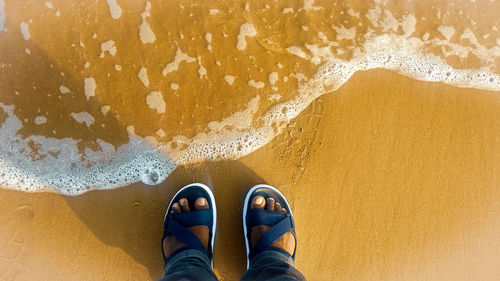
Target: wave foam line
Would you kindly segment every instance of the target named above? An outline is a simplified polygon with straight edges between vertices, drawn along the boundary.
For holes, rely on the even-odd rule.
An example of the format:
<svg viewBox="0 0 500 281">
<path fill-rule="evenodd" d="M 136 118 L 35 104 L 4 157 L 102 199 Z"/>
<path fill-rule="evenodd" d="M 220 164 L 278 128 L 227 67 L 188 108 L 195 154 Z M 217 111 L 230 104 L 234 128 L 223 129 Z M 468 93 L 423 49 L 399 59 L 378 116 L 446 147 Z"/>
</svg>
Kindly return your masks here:
<svg viewBox="0 0 500 281">
<path fill-rule="evenodd" d="M 299 94 L 293 99 L 274 106 L 262 117 L 263 127 L 252 128 L 252 122 L 237 122 L 246 118 L 252 120 L 258 106 L 258 98 L 249 102 L 247 109 L 219 122 L 209 122 L 208 133 L 201 133 L 190 139 L 179 135 L 167 144 L 159 144 L 153 139 L 140 137 L 135 134 L 132 127 L 128 127 L 130 142 L 117 148 L 110 144 L 98 139 L 101 151 L 86 149 L 83 157 L 79 153 L 76 141 L 70 138 L 62 139 L 49 138 L 42 136 L 31 136 L 23 140 L 16 132 L 22 127 L 22 122 L 14 115 L 14 106 L 0 103 L 0 107 L 7 113 L 8 117 L 0 129 L 0 181 L 0 187 L 30 191 L 50 190 L 69 195 L 77 195 L 93 189 L 111 189 L 141 181 L 147 184 L 159 184 L 179 165 L 209 160 L 236 159 L 252 152 L 268 143 L 283 130 L 285 126 L 319 96 L 336 90 L 346 83 L 355 72 L 379 68 L 389 69 L 409 77 L 424 81 L 443 82 L 454 86 L 475 88 L 496 91 L 500 91 L 500 77 L 485 68 L 480 69 L 458 70 L 454 69 L 437 56 L 422 53 L 418 51 L 421 41 L 386 35 L 382 35 L 367 41 L 364 46 L 364 51 L 357 50 L 350 61 L 346 61 L 322 54 L 323 63 L 314 77 L 302 80 L 298 86 Z M 36 143 L 40 157 L 33 159 L 29 142 Z M 188 147 L 183 150 L 172 149 L 171 142 L 182 143 Z M 224 126 L 228 124 L 239 124 L 236 126 Z M 227 127 L 237 128 L 229 131 Z"/>
<path fill-rule="evenodd" d="M 458 87 L 465 87 L 495 91 L 500 91 L 500 76 L 490 72 L 487 68 L 481 69 L 458 70 L 454 69 L 440 58 L 434 55 L 421 53 L 416 50 L 419 45 L 415 46 L 418 41 L 408 40 L 400 36 L 394 36 L 382 35 L 367 41 L 364 47 L 365 53 L 357 52 L 351 61 L 339 60 L 330 55 L 313 78 L 306 80 L 298 85 L 299 93 L 294 99 L 273 106 L 262 118 L 265 124 L 258 128 L 249 127 L 236 132 L 227 130 L 216 133 L 212 132 L 199 134 L 190 140 L 184 139 L 184 143 L 188 148 L 181 151 L 170 150 L 171 142 L 162 147 L 169 155 L 176 155 L 175 159 L 178 163 L 185 164 L 215 159 L 236 159 L 252 152 L 265 145 L 281 132 L 290 121 L 295 118 L 317 98 L 322 95 L 337 90 L 343 85 L 358 71 L 364 71 L 379 68 L 389 69 L 418 80 L 433 82 L 441 82 Z"/>
</svg>

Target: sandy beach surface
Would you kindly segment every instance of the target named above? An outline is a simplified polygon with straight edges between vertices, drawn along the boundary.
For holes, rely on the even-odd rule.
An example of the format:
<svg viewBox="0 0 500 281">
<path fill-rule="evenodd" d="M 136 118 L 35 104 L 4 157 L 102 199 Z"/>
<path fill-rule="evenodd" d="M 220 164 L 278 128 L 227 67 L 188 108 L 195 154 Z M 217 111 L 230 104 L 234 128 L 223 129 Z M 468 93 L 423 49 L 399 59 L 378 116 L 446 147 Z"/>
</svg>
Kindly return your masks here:
<svg viewBox="0 0 500 281">
<path fill-rule="evenodd" d="M 313 0 L 274 1 L 108 0 L 0 0 L 0 281 L 55 280 L 156 280 L 162 276 L 163 262 L 160 247 L 164 213 L 172 195 L 184 185 L 199 181 L 214 188 L 220 221 L 215 249 L 215 271 L 220 280 L 238 280 L 244 272 L 246 263 L 240 207 L 247 190 L 257 183 L 273 184 L 289 198 L 295 217 L 298 246 L 295 266 L 310 280 L 425 280 L 498 281 L 500 274 L 500 21 L 500 1 L 335 1 Z"/>
<path fill-rule="evenodd" d="M 0 190 L 0 280 L 150 280 L 159 278 L 163 272 L 160 245 L 163 215 L 171 196 L 185 184 L 198 181 L 210 184 L 214 189 L 220 216 L 215 252 L 215 271 L 221 280 L 238 280 L 245 268 L 244 245 L 240 212 L 244 193 L 254 184 L 266 182 L 279 188 L 290 199 L 296 218 L 298 238 L 297 266 L 309 280 L 495 280 L 499 277 L 500 219 L 499 166 L 500 98 L 496 93 L 451 87 L 438 83 L 419 82 L 387 71 L 375 70 L 356 74 L 339 92 L 317 99 L 273 141 L 257 151 L 236 161 L 209 162 L 187 167 L 178 167 L 163 184 L 152 187 L 136 184 L 110 191 L 91 191 L 75 198 L 51 193 L 27 193 L 9 190 Z"/>
</svg>

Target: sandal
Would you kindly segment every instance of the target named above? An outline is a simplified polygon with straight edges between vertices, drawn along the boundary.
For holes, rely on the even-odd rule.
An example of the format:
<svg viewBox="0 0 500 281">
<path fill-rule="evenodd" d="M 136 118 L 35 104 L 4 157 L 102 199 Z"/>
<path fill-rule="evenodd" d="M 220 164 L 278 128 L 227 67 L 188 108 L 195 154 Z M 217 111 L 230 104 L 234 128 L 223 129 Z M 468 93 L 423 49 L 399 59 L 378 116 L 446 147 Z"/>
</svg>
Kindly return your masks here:
<svg viewBox="0 0 500 281">
<path fill-rule="evenodd" d="M 162 255 L 165 263 L 178 253 L 188 249 L 194 249 L 206 254 L 209 258 L 213 270 L 213 250 L 216 232 L 217 218 L 216 206 L 213 193 L 208 186 L 200 183 L 194 183 L 186 186 L 179 190 L 174 196 L 170 202 L 165 215 L 164 222 L 164 233 L 161 242 Z M 163 249 L 163 242 L 168 235 L 172 235 L 186 245 L 176 251 L 166 258 Z M 201 241 L 190 231 L 186 228 L 197 225 L 206 225 L 209 229 L 209 238 L 208 249 L 206 249 Z M 180 214 L 176 213 L 171 213 L 173 203 L 177 202 L 182 198 L 186 198 L 192 211 Z M 206 199 L 209 205 L 209 209 L 198 210 L 194 211 L 194 202 L 198 197 L 202 197 Z"/>
<path fill-rule="evenodd" d="M 289 204 L 283 194 L 273 187 L 265 184 L 261 184 L 253 187 L 249 190 L 244 201 L 243 216 L 243 225 L 246 245 L 247 261 L 247 269 L 249 268 L 251 260 L 257 255 L 265 251 L 276 251 L 286 255 L 295 260 L 295 256 L 297 244 L 293 215 Z M 278 203 L 288 212 L 286 213 L 257 209 L 250 209 L 251 203 L 254 197 L 260 195 L 266 199 L 270 197 L 274 198 L 276 203 Z M 287 252 L 280 248 L 270 246 L 273 243 L 287 232 L 291 232 L 295 239 L 295 248 L 292 256 Z M 251 235 L 250 231 L 253 226 L 266 225 L 271 227 L 258 241 L 256 244 L 251 246 Z"/>
</svg>

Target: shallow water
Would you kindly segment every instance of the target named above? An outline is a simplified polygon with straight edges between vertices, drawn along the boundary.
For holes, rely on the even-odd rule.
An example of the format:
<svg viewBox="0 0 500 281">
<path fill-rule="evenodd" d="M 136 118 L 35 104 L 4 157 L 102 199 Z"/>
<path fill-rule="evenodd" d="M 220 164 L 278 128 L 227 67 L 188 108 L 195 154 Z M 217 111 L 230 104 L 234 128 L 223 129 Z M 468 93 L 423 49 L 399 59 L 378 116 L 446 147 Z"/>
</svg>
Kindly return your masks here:
<svg viewBox="0 0 500 281">
<path fill-rule="evenodd" d="M 500 91 L 500 37 L 497 13 L 500 9 L 498 1 L 377 1 L 361 4 L 356 1 L 173 1 L 18 1 L 0 0 L 0 143 L 0 186 L 28 191 L 49 190 L 74 195 L 93 189 L 109 189 L 140 181 L 149 184 L 161 183 L 177 165 L 209 160 L 234 159 L 251 152 L 266 144 L 317 97 L 338 90 L 355 72 L 384 67 L 417 80 L 443 82 L 454 86 Z"/>
</svg>

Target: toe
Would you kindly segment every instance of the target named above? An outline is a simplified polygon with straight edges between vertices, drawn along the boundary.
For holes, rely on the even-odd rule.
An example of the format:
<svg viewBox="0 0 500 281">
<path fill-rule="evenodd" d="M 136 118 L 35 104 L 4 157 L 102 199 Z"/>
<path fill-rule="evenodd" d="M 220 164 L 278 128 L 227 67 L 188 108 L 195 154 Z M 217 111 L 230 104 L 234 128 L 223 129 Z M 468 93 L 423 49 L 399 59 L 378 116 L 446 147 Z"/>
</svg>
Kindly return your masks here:
<svg viewBox="0 0 500 281">
<path fill-rule="evenodd" d="M 281 212 L 282 211 L 282 207 L 280 203 L 276 202 L 275 205 L 275 211 L 277 212 Z"/>
<path fill-rule="evenodd" d="M 200 197 L 196 199 L 194 206 L 195 210 L 209 209 L 209 205 L 206 199 L 202 197 Z"/>
<path fill-rule="evenodd" d="M 188 212 L 190 211 L 188 202 L 186 198 L 181 198 L 179 201 L 180 206 L 182 210 L 182 212 Z"/>
<path fill-rule="evenodd" d="M 287 211 L 280 203 L 276 202 L 275 203 L 275 207 L 274 211 L 276 212 L 287 213 Z"/>
<path fill-rule="evenodd" d="M 265 207 L 265 200 L 263 196 L 262 196 L 259 195 L 254 197 L 251 203 L 251 209 L 264 209 Z"/>
<path fill-rule="evenodd" d="M 266 204 L 266 210 L 273 211 L 275 210 L 275 199 L 271 197 L 269 197 L 268 199 L 267 197 Z"/>
<path fill-rule="evenodd" d="M 178 214 L 182 213 L 181 208 L 179 204 L 180 203 L 175 202 L 177 203 L 175 203 L 172 205 L 172 209 L 174 213 L 178 213 Z"/>
</svg>

